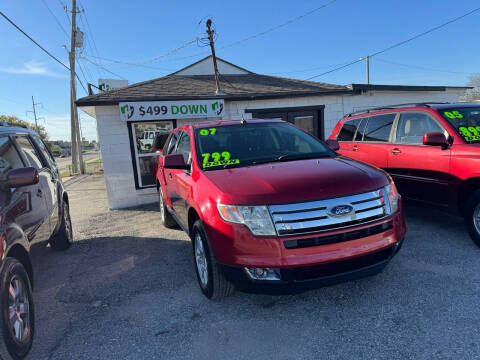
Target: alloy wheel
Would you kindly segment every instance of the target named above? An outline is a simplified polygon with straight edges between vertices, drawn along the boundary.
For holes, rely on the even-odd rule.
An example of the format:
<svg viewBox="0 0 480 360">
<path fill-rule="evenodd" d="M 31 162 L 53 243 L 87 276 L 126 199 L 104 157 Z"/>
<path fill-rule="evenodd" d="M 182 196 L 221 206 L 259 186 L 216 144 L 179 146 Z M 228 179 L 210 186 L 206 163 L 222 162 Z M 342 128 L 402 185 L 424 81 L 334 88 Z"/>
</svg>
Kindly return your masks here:
<svg viewBox="0 0 480 360">
<path fill-rule="evenodd" d="M 476 230 L 479 235 L 480 233 L 480 204 L 478 204 L 473 212 L 473 222 Z"/>
<path fill-rule="evenodd" d="M 9 321 L 11 328 L 12 335 L 19 341 L 23 341 L 30 330 L 30 311 L 28 290 L 26 285 L 20 277 L 14 276 L 10 282 L 9 288 L 8 311 Z"/>
<path fill-rule="evenodd" d="M 206 255 L 202 239 L 200 233 L 197 232 L 195 236 L 195 258 L 197 269 L 201 284 L 202 288 L 206 288 L 208 283 L 208 267 Z"/>
<path fill-rule="evenodd" d="M 71 242 L 73 241 L 73 234 L 71 220 L 70 216 L 69 211 L 68 205 L 64 204 L 64 208 L 63 215 L 64 219 L 65 227 L 66 234 L 68 238 L 68 241 Z"/>
</svg>

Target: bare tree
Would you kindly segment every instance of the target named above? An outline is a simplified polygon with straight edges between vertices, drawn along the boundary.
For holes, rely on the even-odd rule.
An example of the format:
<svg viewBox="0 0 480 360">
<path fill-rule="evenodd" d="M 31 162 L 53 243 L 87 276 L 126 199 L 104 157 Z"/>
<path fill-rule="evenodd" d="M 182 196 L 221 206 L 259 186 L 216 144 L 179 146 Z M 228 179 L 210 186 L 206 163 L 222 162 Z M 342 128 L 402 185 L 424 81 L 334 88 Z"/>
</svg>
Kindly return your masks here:
<svg viewBox="0 0 480 360">
<path fill-rule="evenodd" d="M 470 76 L 467 85 L 472 87 L 472 89 L 467 90 L 465 95 L 463 99 L 466 101 L 469 101 L 480 100 L 480 74 L 475 74 Z"/>
</svg>

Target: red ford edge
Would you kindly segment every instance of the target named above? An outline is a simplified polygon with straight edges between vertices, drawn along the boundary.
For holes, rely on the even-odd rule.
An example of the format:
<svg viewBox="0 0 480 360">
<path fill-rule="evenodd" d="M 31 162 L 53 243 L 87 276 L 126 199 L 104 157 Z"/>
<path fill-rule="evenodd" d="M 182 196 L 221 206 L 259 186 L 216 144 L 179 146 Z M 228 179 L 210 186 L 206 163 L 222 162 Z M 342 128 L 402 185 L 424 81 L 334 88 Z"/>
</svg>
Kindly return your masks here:
<svg viewBox="0 0 480 360">
<path fill-rule="evenodd" d="M 218 298 L 229 295 L 235 288 L 249 292 L 292 292 L 330 284 L 380 272 L 399 249 L 406 231 L 401 200 L 391 179 L 386 173 L 369 165 L 336 154 L 338 144 L 334 141 L 328 145 L 290 124 L 279 120 L 243 120 L 210 122 L 184 126 L 174 130 L 166 142 L 159 160 L 157 183 L 162 223 L 169 228 L 177 224 L 192 238 L 194 263 L 200 288 L 207 298 Z"/>
</svg>

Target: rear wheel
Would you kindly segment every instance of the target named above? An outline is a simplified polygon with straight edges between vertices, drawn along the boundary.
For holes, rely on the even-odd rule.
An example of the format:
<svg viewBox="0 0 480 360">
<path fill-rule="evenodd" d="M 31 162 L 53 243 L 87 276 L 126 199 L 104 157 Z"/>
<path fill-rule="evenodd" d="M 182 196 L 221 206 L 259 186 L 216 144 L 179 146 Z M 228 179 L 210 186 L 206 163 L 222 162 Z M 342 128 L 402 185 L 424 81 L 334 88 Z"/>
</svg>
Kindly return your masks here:
<svg viewBox="0 0 480 360">
<path fill-rule="evenodd" d="M 51 238 L 50 243 L 53 249 L 58 250 L 66 250 L 72 245 L 73 241 L 73 233 L 71 220 L 70 216 L 68 203 L 64 199 L 63 203 L 61 225 L 57 233 Z"/>
<path fill-rule="evenodd" d="M 0 340 L 0 359 L 23 359 L 28 353 L 32 345 L 34 333 L 34 307 L 30 280 L 22 264 L 17 260 L 13 258 L 6 258 L 0 276 L 0 292 L 1 312 L 0 319 L 1 323 L 0 330 L 2 337 Z"/>
<path fill-rule="evenodd" d="M 159 208 L 161 220 L 162 225 L 168 228 L 172 228 L 176 225 L 176 221 L 175 220 L 166 207 L 164 200 L 163 193 L 161 188 L 160 187 L 158 192 L 159 196 Z"/>
<path fill-rule="evenodd" d="M 468 231 L 472 239 L 476 244 L 476 245 L 480 247 L 480 190 L 476 190 L 471 197 L 467 203 L 465 209 L 465 220 Z"/>
<path fill-rule="evenodd" d="M 198 283 L 204 295 L 210 299 L 220 299 L 229 296 L 234 292 L 234 288 L 233 284 L 226 280 L 220 267 L 214 258 L 201 220 L 198 220 L 193 224 L 192 239 L 194 260 Z"/>
</svg>

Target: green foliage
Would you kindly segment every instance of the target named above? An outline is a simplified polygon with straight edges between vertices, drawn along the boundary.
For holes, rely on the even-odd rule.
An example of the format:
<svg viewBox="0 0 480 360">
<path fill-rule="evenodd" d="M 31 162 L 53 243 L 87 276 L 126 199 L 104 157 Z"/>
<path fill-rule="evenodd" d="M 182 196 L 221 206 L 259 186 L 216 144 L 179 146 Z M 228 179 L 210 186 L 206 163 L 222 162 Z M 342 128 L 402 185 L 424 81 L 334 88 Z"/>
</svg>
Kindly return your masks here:
<svg viewBox="0 0 480 360">
<path fill-rule="evenodd" d="M 15 116 L 9 115 L 0 115 L 0 122 L 6 122 L 13 125 L 27 126 L 28 128 L 32 130 L 37 131 L 35 124 L 30 123 L 26 121 L 22 120 Z M 41 138 L 48 144 L 48 134 L 44 126 L 42 125 L 38 125 L 38 132 Z"/>
</svg>

